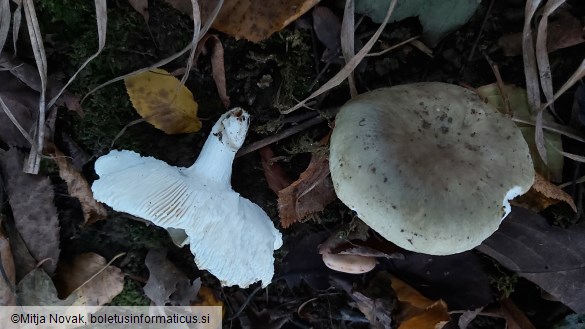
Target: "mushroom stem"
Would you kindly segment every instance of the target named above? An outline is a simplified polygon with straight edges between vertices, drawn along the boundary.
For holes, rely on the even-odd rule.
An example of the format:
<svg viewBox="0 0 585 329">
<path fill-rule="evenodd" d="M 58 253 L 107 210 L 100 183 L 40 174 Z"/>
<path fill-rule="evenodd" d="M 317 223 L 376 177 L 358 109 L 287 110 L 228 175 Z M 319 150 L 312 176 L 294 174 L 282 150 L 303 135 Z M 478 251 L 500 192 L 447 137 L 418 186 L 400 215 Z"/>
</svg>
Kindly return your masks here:
<svg viewBox="0 0 585 329">
<path fill-rule="evenodd" d="M 186 175 L 198 180 L 202 177 L 207 177 L 209 181 L 219 185 L 223 188 L 231 189 L 231 184 L 232 164 L 236 153 L 242 145 L 246 136 L 249 124 L 249 115 L 240 108 L 235 108 L 222 115 L 213 127 L 195 163 L 190 167 L 183 171 Z"/>
</svg>

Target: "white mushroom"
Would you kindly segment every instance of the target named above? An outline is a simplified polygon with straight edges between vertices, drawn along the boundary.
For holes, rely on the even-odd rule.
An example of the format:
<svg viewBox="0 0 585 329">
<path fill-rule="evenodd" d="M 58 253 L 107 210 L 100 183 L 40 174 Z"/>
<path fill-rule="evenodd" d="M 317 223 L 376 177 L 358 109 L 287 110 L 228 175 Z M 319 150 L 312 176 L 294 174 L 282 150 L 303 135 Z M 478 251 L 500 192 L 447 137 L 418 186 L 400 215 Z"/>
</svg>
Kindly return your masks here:
<svg viewBox="0 0 585 329">
<path fill-rule="evenodd" d="M 358 96 L 344 105 L 337 116 L 330 146 L 330 168 L 335 190 L 339 198 L 373 229 L 390 241 L 407 250 L 436 255 L 453 254 L 474 248 L 495 231 L 504 217 L 511 211 L 508 200 L 526 192 L 534 181 L 534 170 L 528 147 L 519 130 L 513 122 L 482 101 L 476 94 L 462 87 L 443 83 L 431 82 L 384 88 Z"/>
<path fill-rule="evenodd" d="M 220 280 L 223 285 L 244 287 L 261 280 L 264 287 L 270 283 L 274 273 L 274 263 L 273 252 L 282 245 L 282 237 L 266 213 L 257 205 L 242 197 L 231 188 L 232 163 L 236 152 L 243 144 L 249 124 L 249 115 L 238 107 L 223 114 L 213 128 L 195 163 L 189 168 L 177 168 L 151 157 L 143 157 L 131 151 L 113 151 L 97 160 L 94 169 L 101 178 L 93 183 L 92 190 L 96 199 L 107 204 L 117 211 L 125 212 L 148 220 L 161 227 L 182 230 L 186 232 L 197 266 L 201 269 L 206 269 Z"/>
</svg>

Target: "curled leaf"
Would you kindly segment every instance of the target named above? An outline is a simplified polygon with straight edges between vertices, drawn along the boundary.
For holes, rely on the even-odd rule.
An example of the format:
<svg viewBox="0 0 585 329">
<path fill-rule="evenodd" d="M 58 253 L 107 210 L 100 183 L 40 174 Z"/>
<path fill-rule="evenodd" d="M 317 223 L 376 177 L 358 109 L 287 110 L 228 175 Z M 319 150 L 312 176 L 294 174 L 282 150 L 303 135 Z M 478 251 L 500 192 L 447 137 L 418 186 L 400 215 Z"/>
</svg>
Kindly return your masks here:
<svg viewBox="0 0 585 329">
<path fill-rule="evenodd" d="M 105 219 L 107 216 L 107 212 L 103 205 L 99 203 L 93 198 L 93 194 L 87 181 L 79 171 L 75 169 L 70 160 L 56 148 L 54 150 L 54 157 L 53 159 L 59 168 L 59 175 L 67 184 L 68 190 L 70 195 L 78 199 L 83 210 L 84 222 L 90 224 L 99 220 Z"/>
</svg>

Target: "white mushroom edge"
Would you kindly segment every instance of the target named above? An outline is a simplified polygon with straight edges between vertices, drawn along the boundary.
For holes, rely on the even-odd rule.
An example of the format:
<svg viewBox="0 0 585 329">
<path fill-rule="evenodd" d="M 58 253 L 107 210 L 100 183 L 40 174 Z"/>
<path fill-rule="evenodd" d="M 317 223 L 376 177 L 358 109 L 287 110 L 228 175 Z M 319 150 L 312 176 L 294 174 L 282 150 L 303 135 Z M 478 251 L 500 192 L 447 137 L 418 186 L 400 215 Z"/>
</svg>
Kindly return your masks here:
<svg viewBox="0 0 585 329">
<path fill-rule="evenodd" d="M 95 171 L 101 177 L 91 186 L 96 200 L 107 204 L 115 210 L 146 219 L 158 226 L 168 229 L 184 230 L 192 253 L 199 268 L 207 270 L 219 279 L 224 286 L 237 285 L 244 288 L 260 280 L 264 287 L 271 283 L 274 272 L 274 261 L 273 252 L 282 246 L 282 237 L 267 214 L 257 205 L 240 195 L 231 188 L 232 165 L 236 152 L 243 144 L 249 125 L 249 114 L 240 108 L 235 108 L 222 115 L 214 126 L 197 159 L 191 167 L 185 168 L 174 167 L 152 157 L 143 157 L 132 151 L 113 151 L 95 161 Z"/>
</svg>

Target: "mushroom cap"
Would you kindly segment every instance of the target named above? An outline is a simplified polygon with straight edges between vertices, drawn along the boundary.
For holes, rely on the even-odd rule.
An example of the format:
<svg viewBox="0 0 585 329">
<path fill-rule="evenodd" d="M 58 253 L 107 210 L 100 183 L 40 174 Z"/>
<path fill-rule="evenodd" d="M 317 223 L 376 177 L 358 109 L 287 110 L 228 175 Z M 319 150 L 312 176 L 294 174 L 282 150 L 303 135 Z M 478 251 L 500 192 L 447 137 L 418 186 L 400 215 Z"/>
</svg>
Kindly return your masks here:
<svg viewBox="0 0 585 329">
<path fill-rule="evenodd" d="M 388 240 L 407 250 L 436 255 L 454 254 L 474 248 L 493 233 L 510 210 L 508 200 L 526 192 L 534 181 L 534 170 L 528 147 L 519 130 L 513 122 L 482 101 L 474 92 L 458 86 L 435 82 L 426 82 L 380 89 L 360 95 L 344 105 L 337 116 L 330 146 L 330 168 L 335 190 L 339 198 L 373 229 Z"/>
<path fill-rule="evenodd" d="M 261 280 L 264 287 L 271 283 L 274 272 L 274 251 L 282 246 L 282 237 L 266 213 L 257 205 L 241 196 L 231 188 L 230 183 L 232 161 L 235 153 L 243 143 L 249 122 L 247 113 L 241 109 L 234 109 L 225 113 L 214 126 L 195 164 L 188 168 L 178 168 L 151 157 L 143 157 L 133 151 L 113 151 L 97 160 L 95 164 L 95 171 L 101 177 L 91 185 L 96 200 L 107 204 L 115 210 L 128 213 L 148 220 L 175 233 L 186 232 L 187 239 L 182 235 L 181 244 L 189 243 L 198 268 L 207 270 L 227 286 L 238 285 L 243 288 Z"/>
<path fill-rule="evenodd" d="M 258 206 L 231 189 L 226 189 L 203 177 L 192 179 L 184 174 L 185 168 L 177 168 L 151 157 L 142 157 L 133 151 L 112 151 L 96 160 L 95 169 L 100 179 L 94 182 L 92 189 L 95 199 L 107 204 L 115 210 L 128 213 L 148 220 L 161 227 L 185 230 L 197 266 L 201 269 L 205 269 L 222 281 L 222 285 L 237 285 L 244 287 L 261 280 L 264 287 L 271 282 L 274 272 L 274 263 L 273 252 L 282 245 L 281 235 L 265 212 Z"/>
</svg>

